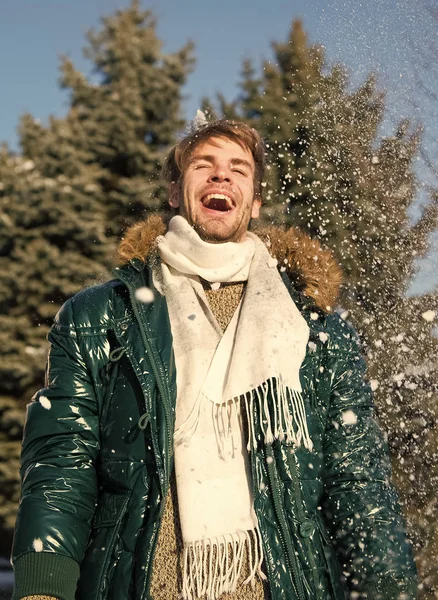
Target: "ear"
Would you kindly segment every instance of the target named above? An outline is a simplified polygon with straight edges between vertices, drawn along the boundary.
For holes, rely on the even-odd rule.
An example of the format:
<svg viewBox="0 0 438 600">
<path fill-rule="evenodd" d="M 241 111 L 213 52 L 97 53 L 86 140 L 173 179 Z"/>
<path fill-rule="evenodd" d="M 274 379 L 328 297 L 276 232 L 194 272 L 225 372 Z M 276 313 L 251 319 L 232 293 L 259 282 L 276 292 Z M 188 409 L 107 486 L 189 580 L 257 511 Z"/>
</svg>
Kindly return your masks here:
<svg viewBox="0 0 438 600">
<path fill-rule="evenodd" d="M 251 213 L 251 218 L 257 218 L 259 217 L 260 209 L 262 202 L 260 197 L 256 196 L 253 201 Z"/>
<path fill-rule="evenodd" d="M 176 209 L 179 208 L 180 204 L 180 186 L 179 184 L 175 182 L 171 182 L 170 184 L 169 193 L 168 203 L 171 207 Z"/>
</svg>

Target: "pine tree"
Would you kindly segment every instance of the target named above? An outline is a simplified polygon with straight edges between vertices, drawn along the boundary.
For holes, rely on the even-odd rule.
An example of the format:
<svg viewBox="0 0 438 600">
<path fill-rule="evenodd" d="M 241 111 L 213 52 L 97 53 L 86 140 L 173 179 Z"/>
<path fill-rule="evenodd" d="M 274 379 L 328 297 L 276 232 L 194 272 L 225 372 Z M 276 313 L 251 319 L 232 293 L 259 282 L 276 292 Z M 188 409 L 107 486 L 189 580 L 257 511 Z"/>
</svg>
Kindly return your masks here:
<svg viewBox="0 0 438 600">
<path fill-rule="evenodd" d="M 191 43 L 174 54 L 164 54 L 156 34 L 156 23 L 150 11 L 140 11 L 139 2 L 134 0 L 131 7 L 104 19 L 100 31 L 90 31 L 85 52 L 94 68 L 92 81 L 77 71 L 71 61 L 64 58 L 61 65 L 61 85 L 69 92 L 70 104 L 66 118 L 52 118 L 46 127 L 28 115 L 24 115 L 20 124 L 20 153 L 14 156 L 5 145 L 0 152 L 0 339 L 3 351 L 0 367 L 0 442 L 2 449 L 0 464 L 0 555 L 8 555 L 18 496 L 18 459 L 25 403 L 43 383 L 45 356 L 47 352 L 46 335 L 60 304 L 83 287 L 109 278 L 117 239 L 132 221 L 141 219 L 146 212 L 159 210 L 165 198 L 165 190 L 159 178 L 160 165 L 167 150 L 184 124 L 180 114 L 181 89 L 193 64 Z"/>
<path fill-rule="evenodd" d="M 413 167 L 421 141 L 418 129 L 413 131 L 407 121 L 401 121 L 393 134 L 381 137 L 385 113 L 385 94 L 378 90 L 373 74 L 355 90 L 351 90 L 346 69 L 339 65 L 328 67 L 322 47 L 310 45 L 300 21 L 294 21 L 287 42 L 273 44 L 275 60 L 265 63 L 260 75 L 249 61 L 244 62 L 240 97 L 232 103 L 219 98 L 219 111 L 228 116 L 243 118 L 261 132 L 267 142 L 268 174 L 266 179 L 264 222 L 300 227 L 332 249 L 343 267 L 345 278 L 339 311 L 354 324 L 363 341 L 380 420 L 387 433 L 393 455 L 395 477 L 414 538 L 425 598 L 438 589 L 438 578 L 435 567 L 438 554 L 438 503 L 435 492 L 438 481 L 438 441 L 437 374 L 438 339 L 433 329 L 438 311 L 436 294 L 408 298 L 407 293 L 416 268 L 416 259 L 427 254 L 430 235 L 438 226 L 438 198 L 435 193 L 414 225 L 409 216 L 418 187 Z"/>
<path fill-rule="evenodd" d="M 103 269 L 102 260 L 105 254 L 103 226 L 97 218 L 93 198 L 77 185 L 70 185 L 58 177 L 48 177 L 36 168 L 35 162 L 22 156 L 13 156 L 4 149 L 0 155 L 0 270 L 0 343 L 3 349 L 0 367 L 0 441 L 2 448 L 0 463 L 0 520 L 2 533 L 0 537 L 0 552 L 6 556 L 18 498 L 18 462 L 24 405 L 20 400 L 29 400 L 32 393 L 43 381 L 48 326 L 60 304 L 78 289 L 79 285 L 99 275 Z"/>
</svg>

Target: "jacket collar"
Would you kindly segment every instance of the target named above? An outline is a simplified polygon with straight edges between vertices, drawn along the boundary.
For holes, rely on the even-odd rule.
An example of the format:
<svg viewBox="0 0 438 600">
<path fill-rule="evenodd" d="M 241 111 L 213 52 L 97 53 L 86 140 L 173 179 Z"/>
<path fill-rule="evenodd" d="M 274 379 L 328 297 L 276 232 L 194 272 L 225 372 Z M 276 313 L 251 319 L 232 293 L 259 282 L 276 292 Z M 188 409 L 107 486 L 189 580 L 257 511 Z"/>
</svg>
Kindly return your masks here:
<svg viewBox="0 0 438 600">
<path fill-rule="evenodd" d="M 277 259 L 281 273 L 285 273 L 290 280 L 300 304 L 309 303 L 325 313 L 332 312 L 336 304 L 342 279 L 342 272 L 331 251 L 322 247 L 320 243 L 297 228 L 292 227 L 288 229 L 276 227 L 260 228 L 254 231 L 265 243 L 273 257 Z M 128 229 L 118 248 L 118 259 L 121 264 L 129 263 L 130 267 L 138 274 L 145 267 L 148 258 L 154 250 L 156 237 L 165 233 L 166 227 L 161 217 L 154 215 L 145 220 L 138 223 Z"/>
</svg>

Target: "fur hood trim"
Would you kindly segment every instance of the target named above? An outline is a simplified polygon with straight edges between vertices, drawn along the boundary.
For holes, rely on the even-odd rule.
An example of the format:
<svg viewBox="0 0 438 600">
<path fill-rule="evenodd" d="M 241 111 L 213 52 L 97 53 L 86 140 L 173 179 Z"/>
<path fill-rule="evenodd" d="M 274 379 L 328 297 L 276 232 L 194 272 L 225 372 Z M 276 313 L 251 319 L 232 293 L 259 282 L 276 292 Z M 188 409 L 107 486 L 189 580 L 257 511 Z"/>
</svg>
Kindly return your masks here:
<svg viewBox="0 0 438 600">
<path fill-rule="evenodd" d="M 312 299 L 319 308 L 327 313 L 332 312 L 336 304 L 342 279 L 342 272 L 331 251 L 322 247 L 319 241 L 313 239 L 297 228 L 284 229 L 274 226 L 253 230 L 264 241 L 272 256 L 278 260 L 280 269 L 284 269 L 296 288 L 306 296 Z M 145 262 L 146 258 L 154 248 L 156 237 L 165 233 L 166 225 L 159 216 L 154 215 L 145 220 L 131 226 L 126 232 L 118 248 L 117 257 L 120 263 L 125 263 L 135 258 Z"/>
</svg>

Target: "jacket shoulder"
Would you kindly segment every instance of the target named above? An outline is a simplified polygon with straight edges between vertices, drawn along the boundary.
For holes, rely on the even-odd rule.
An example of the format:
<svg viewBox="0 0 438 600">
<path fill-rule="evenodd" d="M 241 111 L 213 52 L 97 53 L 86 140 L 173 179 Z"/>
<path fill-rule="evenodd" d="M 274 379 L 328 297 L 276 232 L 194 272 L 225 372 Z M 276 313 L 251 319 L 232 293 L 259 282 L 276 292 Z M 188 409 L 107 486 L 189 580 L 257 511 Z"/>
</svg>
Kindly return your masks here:
<svg viewBox="0 0 438 600">
<path fill-rule="evenodd" d="M 332 341 L 343 346 L 356 346 L 360 347 L 361 343 L 357 332 L 353 324 L 336 311 L 326 316 L 326 324 L 327 334 L 331 337 Z"/>
<path fill-rule="evenodd" d="M 346 319 L 344 315 L 335 311 L 331 313 L 326 314 L 314 306 L 303 307 L 298 304 L 297 305 L 302 315 L 306 320 L 309 327 L 311 348 L 315 349 L 319 346 L 324 347 L 331 354 L 345 353 L 350 354 L 356 358 L 363 354 L 362 345 L 361 341 L 355 328 L 351 322 Z"/>
<path fill-rule="evenodd" d="M 338 370 L 345 372 L 352 370 L 365 376 L 367 369 L 366 354 L 363 347 L 363 344 L 353 324 L 343 316 L 335 311 L 326 317 L 325 322 L 318 334 L 318 338 L 313 341 L 323 350 L 327 364 L 336 365 Z"/>
<path fill-rule="evenodd" d="M 114 320 L 126 316 L 128 310 L 126 301 L 128 294 L 126 287 L 120 280 L 115 279 L 83 289 L 70 298 L 62 305 L 55 318 L 53 328 L 61 332 L 75 335 L 81 330 L 85 330 L 108 327 Z"/>
</svg>

